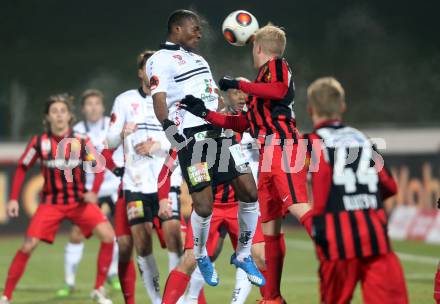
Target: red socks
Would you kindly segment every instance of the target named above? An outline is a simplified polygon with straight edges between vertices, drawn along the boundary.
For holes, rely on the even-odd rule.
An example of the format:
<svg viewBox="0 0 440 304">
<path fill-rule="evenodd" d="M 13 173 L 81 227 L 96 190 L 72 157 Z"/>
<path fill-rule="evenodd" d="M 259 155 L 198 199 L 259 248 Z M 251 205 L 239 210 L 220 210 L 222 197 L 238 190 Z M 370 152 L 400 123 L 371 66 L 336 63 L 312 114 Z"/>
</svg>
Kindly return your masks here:
<svg viewBox="0 0 440 304">
<path fill-rule="evenodd" d="M 310 210 L 303 214 L 299 220 L 300 222 L 306 230 L 310 237 L 313 235 L 311 235 L 312 225 L 312 214 L 311 210 Z"/>
<path fill-rule="evenodd" d="M 132 259 L 128 262 L 120 261 L 118 263 L 118 275 L 120 282 L 124 299 L 126 304 L 135 304 L 135 291 L 136 273 L 134 263 Z"/>
<path fill-rule="evenodd" d="M 440 269 L 437 269 L 436 276 L 435 274 L 434 289 L 434 298 L 437 304 L 439 304 L 440 302 Z"/>
<path fill-rule="evenodd" d="M 99 249 L 97 264 L 97 275 L 95 283 L 95 289 L 97 289 L 104 285 L 107 275 L 112 259 L 114 242 L 109 243 L 105 243 L 101 242 L 100 251 Z"/>
<path fill-rule="evenodd" d="M 23 274 L 30 255 L 18 250 L 10 266 L 7 277 L 3 294 L 5 296 L 10 300 L 12 298 L 12 294 L 19 280 Z"/>
<path fill-rule="evenodd" d="M 190 276 L 184 273 L 177 270 L 174 270 L 170 272 L 167 280 L 164 293 L 163 295 L 162 304 L 175 304 L 184 293 L 190 280 Z"/>
<path fill-rule="evenodd" d="M 198 304 L 207 304 L 207 303 L 205 296 L 203 287 L 200 291 L 198 299 Z"/>
<path fill-rule="evenodd" d="M 280 234 L 275 236 L 265 235 L 265 248 L 266 270 L 265 274 L 266 282 L 266 286 L 260 291 L 264 293 L 263 297 L 265 301 L 266 300 L 276 299 L 276 298 L 281 296 L 280 289 L 281 281 L 285 252 L 285 247 L 284 234 Z"/>
</svg>

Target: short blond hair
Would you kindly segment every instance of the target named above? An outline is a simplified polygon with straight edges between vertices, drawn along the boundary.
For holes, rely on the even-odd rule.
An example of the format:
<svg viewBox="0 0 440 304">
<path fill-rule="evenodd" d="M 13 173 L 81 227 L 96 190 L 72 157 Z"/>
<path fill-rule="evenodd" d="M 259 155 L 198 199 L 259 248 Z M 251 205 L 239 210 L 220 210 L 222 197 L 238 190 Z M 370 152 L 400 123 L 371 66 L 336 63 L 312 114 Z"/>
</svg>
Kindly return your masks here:
<svg viewBox="0 0 440 304">
<path fill-rule="evenodd" d="M 308 87 L 307 92 L 308 103 L 312 106 L 317 115 L 324 117 L 333 118 L 339 117 L 341 115 L 342 107 L 345 103 L 345 92 L 340 82 L 333 77 L 323 77 L 317 79 Z"/>
<path fill-rule="evenodd" d="M 104 103 L 104 95 L 101 90 L 95 89 L 88 89 L 84 91 L 81 96 L 81 106 L 84 107 L 87 99 L 90 97 L 97 97 L 101 99 L 102 103 Z"/>
<path fill-rule="evenodd" d="M 259 29 L 255 34 L 255 38 L 254 43 L 258 44 L 262 49 L 264 53 L 273 55 L 282 56 L 285 50 L 286 44 L 286 37 L 285 32 L 280 28 L 270 23 L 265 26 Z"/>
</svg>

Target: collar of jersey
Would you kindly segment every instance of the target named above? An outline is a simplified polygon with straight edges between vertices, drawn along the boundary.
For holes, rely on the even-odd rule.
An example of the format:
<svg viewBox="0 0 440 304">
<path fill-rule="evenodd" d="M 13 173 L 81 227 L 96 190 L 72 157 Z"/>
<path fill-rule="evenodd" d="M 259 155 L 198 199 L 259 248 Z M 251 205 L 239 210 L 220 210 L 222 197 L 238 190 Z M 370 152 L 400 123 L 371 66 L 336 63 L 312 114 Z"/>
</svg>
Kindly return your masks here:
<svg viewBox="0 0 440 304">
<path fill-rule="evenodd" d="M 160 49 L 175 50 L 180 50 L 181 46 L 179 44 L 175 44 L 167 41 L 165 43 L 161 43 L 160 45 Z"/>
<path fill-rule="evenodd" d="M 138 90 L 139 94 L 144 98 L 146 98 L 147 94 L 143 91 L 142 87 L 139 87 Z"/>
<path fill-rule="evenodd" d="M 316 130 L 322 128 L 331 128 L 338 129 L 344 127 L 344 126 L 341 120 L 339 119 L 328 119 L 330 120 L 326 120 L 314 126 L 315 131 Z"/>
</svg>

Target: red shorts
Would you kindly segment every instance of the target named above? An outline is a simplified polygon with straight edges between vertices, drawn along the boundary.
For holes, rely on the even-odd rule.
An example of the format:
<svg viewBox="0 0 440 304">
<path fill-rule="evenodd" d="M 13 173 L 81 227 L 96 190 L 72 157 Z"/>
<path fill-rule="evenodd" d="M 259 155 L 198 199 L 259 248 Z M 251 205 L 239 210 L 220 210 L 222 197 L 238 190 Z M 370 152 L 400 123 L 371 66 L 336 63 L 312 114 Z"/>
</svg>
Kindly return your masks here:
<svg viewBox="0 0 440 304">
<path fill-rule="evenodd" d="M 403 304 L 408 303 L 407 292 L 403 272 L 399 260 L 395 254 L 392 252 L 385 255 L 381 255 L 372 257 L 332 261 L 321 261 L 319 270 L 320 280 L 321 303 L 330 303 L 335 304 L 350 303 L 357 284 L 360 280 L 362 289 L 363 303 L 375 303 Z"/>
<path fill-rule="evenodd" d="M 238 203 L 215 203 L 210 224 L 210 229 L 206 245 L 207 251 L 209 256 L 214 256 L 218 242 L 221 236 L 221 229 L 225 228 L 230 237 L 234 250 L 236 249 L 239 231 L 238 220 Z M 194 245 L 193 240 L 193 235 L 190 222 L 189 220 L 187 227 L 187 230 L 185 242 L 185 249 L 192 249 Z M 264 236 L 262 230 L 260 218 L 259 219 L 253 240 L 253 244 L 264 242 Z"/>
<path fill-rule="evenodd" d="M 303 153 L 298 151 L 298 144 L 291 145 L 279 146 L 267 146 L 260 150 L 259 176 L 258 179 L 258 197 L 260 208 L 262 223 L 267 222 L 280 217 L 284 217 L 288 212 L 288 207 L 296 203 L 305 203 L 308 201 L 307 194 L 307 168 L 305 164 L 305 148 Z"/>
<path fill-rule="evenodd" d="M 56 234 L 60 224 L 64 220 L 69 220 L 79 227 L 83 235 L 87 238 L 91 236 L 94 229 L 100 223 L 107 221 L 107 217 L 103 214 L 97 205 L 88 203 L 77 203 L 73 204 L 63 205 L 40 204 L 32 218 L 26 233 L 26 236 L 36 238 L 49 243 L 53 243 Z"/>
<path fill-rule="evenodd" d="M 164 236 L 164 234 L 163 230 L 161 226 L 162 224 L 160 218 L 157 216 L 156 215 L 153 219 L 153 225 L 157 235 L 162 249 L 166 249 L 167 247 Z"/>
<path fill-rule="evenodd" d="M 114 218 L 115 230 L 116 237 L 129 236 L 131 236 L 131 232 L 129 223 L 128 222 L 127 212 L 124 197 L 123 195 L 119 195 L 116 203 L 115 210 Z"/>
</svg>

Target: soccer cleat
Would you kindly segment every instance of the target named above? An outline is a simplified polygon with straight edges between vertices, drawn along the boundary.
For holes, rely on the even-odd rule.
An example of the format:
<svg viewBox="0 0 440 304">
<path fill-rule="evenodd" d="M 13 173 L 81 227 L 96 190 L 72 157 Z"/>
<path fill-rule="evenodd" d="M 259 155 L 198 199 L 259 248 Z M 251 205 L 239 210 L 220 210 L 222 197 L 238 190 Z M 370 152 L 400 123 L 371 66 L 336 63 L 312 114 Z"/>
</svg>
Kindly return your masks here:
<svg viewBox="0 0 440 304">
<path fill-rule="evenodd" d="M 100 288 L 96 289 L 93 290 L 90 295 L 92 299 L 93 300 L 97 302 L 99 304 L 113 304 L 112 300 L 108 298 L 104 287 L 102 285 Z"/>
<path fill-rule="evenodd" d="M 219 279 L 216 271 L 213 266 L 212 262 L 208 256 L 204 256 L 196 259 L 199 269 L 206 283 L 211 286 L 217 286 L 219 282 Z"/>
<path fill-rule="evenodd" d="M 117 291 L 121 291 L 121 285 L 119 280 L 117 276 L 116 275 L 107 278 L 107 282 L 111 287 L 112 289 Z"/>
<path fill-rule="evenodd" d="M 59 297 L 67 297 L 71 296 L 74 291 L 74 286 L 71 286 L 66 284 L 64 287 L 58 290 L 57 289 L 56 296 Z"/>
<path fill-rule="evenodd" d="M 9 304 L 11 303 L 7 297 L 6 296 L 2 296 L 0 299 L 0 304 Z"/>
<path fill-rule="evenodd" d="M 265 285 L 265 279 L 264 277 L 258 269 L 251 255 L 243 259 L 243 261 L 239 261 L 237 258 L 236 254 L 234 253 L 231 257 L 230 263 L 234 265 L 238 268 L 239 268 L 243 269 L 246 273 L 249 280 L 252 284 L 260 287 Z"/>
</svg>

